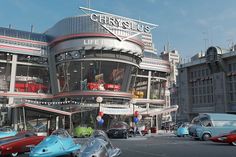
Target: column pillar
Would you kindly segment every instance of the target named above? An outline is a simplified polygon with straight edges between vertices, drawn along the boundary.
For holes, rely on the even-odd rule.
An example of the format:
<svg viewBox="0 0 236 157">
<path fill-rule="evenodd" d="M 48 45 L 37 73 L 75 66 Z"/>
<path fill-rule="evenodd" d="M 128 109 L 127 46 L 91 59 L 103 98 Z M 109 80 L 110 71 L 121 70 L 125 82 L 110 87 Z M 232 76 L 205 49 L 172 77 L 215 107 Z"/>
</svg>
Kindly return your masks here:
<svg viewBox="0 0 236 157">
<path fill-rule="evenodd" d="M 59 116 L 56 116 L 56 130 L 59 129 Z"/>
</svg>

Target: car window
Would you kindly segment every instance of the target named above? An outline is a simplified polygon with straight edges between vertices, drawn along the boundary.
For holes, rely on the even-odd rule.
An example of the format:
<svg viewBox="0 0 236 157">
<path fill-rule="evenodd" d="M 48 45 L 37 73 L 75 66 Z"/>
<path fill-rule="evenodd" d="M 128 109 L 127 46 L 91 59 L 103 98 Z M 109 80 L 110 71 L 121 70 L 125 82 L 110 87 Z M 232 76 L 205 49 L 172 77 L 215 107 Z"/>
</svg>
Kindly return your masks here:
<svg viewBox="0 0 236 157">
<path fill-rule="evenodd" d="M 204 126 L 207 127 L 211 127 L 212 125 L 210 120 L 204 120 L 200 123 Z"/>
<path fill-rule="evenodd" d="M 127 123 L 123 122 L 114 122 L 112 123 L 110 128 L 117 128 L 128 129 L 129 127 Z"/>
<path fill-rule="evenodd" d="M 53 135 L 65 138 L 66 136 L 66 138 L 70 136 L 67 131 L 62 129 L 57 129 L 59 130 L 55 130 L 51 135 Z"/>
</svg>

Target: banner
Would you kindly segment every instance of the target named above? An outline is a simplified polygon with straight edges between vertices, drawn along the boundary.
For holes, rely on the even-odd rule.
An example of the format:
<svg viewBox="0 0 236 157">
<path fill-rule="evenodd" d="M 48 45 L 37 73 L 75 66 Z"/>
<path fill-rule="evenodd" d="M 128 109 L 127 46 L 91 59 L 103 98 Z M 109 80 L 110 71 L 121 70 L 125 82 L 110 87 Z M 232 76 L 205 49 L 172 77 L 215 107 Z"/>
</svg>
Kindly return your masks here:
<svg viewBox="0 0 236 157">
<path fill-rule="evenodd" d="M 132 115 L 133 113 L 133 108 L 122 108 L 124 109 L 116 108 L 112 108 L 100 107 L 100 111 L 104 113 L 104 114 L 115 115 Z"/>
</svg>

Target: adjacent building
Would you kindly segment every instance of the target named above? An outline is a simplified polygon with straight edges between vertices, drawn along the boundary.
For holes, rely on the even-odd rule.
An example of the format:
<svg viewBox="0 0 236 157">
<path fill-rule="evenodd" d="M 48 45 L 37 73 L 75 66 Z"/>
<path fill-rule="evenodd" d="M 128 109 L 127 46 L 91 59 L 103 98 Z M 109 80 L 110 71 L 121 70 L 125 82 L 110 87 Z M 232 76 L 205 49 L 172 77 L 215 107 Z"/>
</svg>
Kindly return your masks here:
<svg viewBox="0 0 236 157">
<path fill-rule="evenodd" d="M 176 105 L 180 104 L 178 102 L 177 85 L 178 68 L 180 61 L 180 56 L 177 50 L 169 50 L 169 45 L 166 50 L 166 47 L 162 53 L 161 51 L 161 55 L 160 57 L 164 60 L 169 62 L 170 66 L 170 73 L 168 77 L 167 75 L 167 84 L 168 90 L 167 96 L 169 104 L 169 106 L 172 105 Z M 176 115 L 172 115 L 168 114 L 165 116 L 168 117 L 167 121 L 172 121 L 173 119 L 172 117 L 174 116 L 175 119 L 173 120 L 176 120 Z"/>
<path fill-rule="evenodd" d="M 179 68 L 178 83 L 179 107 L 178 118 L 181 119 L 190 120 L 199 113 L 209 112 L 212 113 L 236 113 L 236 55 L 235 46 L 228 50 L 215 46 L 211 46 L 213 47 L 209 47 L 205 53 L 199 53 L 192 58 L 190 63 L 180 64 Z"/>
</svg>

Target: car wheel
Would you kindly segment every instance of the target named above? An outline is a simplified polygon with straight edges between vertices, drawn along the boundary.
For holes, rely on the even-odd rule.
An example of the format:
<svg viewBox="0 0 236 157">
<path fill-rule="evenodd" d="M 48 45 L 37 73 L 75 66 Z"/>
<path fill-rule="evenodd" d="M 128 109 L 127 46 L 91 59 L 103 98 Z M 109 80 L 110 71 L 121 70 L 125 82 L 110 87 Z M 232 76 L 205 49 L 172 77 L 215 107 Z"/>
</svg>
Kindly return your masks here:
<svg viewBox="0 0 236 157">
<path fill-rule="evenodd" d="M 11 156 L 16 157 L 18 154 L 18 152 L 14 153 L 12 153 Z"/>
<path fill-rule="evenodd" d="M 208 133 L 204 133 L 206 134 L 203 134 L 202 139 L 204 141 L 210 140 L 208 139 L 212 136 Z"/>
<path fill-rule="evenodd" d="M 230 143 L 234 146 L 236 146 L 236 141 Z"/>
</svg>

